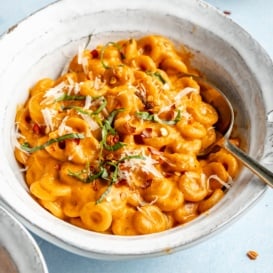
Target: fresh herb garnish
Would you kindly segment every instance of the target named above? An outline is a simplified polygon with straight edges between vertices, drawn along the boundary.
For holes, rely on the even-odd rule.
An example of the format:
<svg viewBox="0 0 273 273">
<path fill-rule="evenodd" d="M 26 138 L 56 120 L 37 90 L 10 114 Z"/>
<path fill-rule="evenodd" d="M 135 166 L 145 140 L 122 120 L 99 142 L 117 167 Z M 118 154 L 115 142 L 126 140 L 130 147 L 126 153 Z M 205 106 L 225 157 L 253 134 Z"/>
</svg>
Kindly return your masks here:
<svg viewBox="0 0 273 273">
<path fill-rule="evenodd" d="M 84 109 L 83 107 L 72 105 L 69 106 L 66 106 L 61 109 L 65 110 L 69 110 L 72 109 L 79 113 L 86 115 L 87 115 L 91 116 L 93 113 L 94 112 L 87 109 Z"/>
<path fill-rule="evenodd" d="M 72 139 L 83 139 L 84 137 L 84 135 L 79 133 L 71 133 L 55 138 L 53 138 L 44 143 L 44 144 L 32 147 L 30 147 L 28 143 L 23 143 L 20 148 L 29 153 L 32 153 L 37 151 L 42 150 L 56 142 L 61 142 L 65 140 Z"/>
<path fill-rule="evenodd" d="M 94 99 L 99 99 L 101 100 L 101 104 L 100 105 L 97 109 L 93 111 L 88 109 L 83 108 L 83 107 L 72 105 L 63 107 L 62 109 L 64 110 L 73 109 L 77 112 L 82 114 L 85 115 L 90 116 L 98 123 L 101 128 L 102 126 L 102 122 L 98 115 L 104 110 L 107 104 L 107 100 L 103 97 L 99 97 Z"/>
<path fill-rule="evenodd" d="M 100 142 L 101 148 L 101 154 L 103 149 L 105 149 L 109 151 L 115 151 L 123 147 L 125 145 L 121 142 L 117 141 L 116 143 L 110 144 L 107 143 L 107 139 L 109 135 L 113 136 L 117 136 L 117 132 L 116 131 L 112 126 L 114 119 L 118 113 L 124 111 L 122 107 L 111 112 L 109 116 L 104 120 L 103 121 L 98 118 L 96 118 L 96 122 L 98 123 L 101 128 L 101 132 L 102 138 Z M 102 103 L 97 110 L 93 111 L 91 111 L 82 107 L 76 106 L 67 106 L 62 109 L 73 109 L 78 112 L 82 114 L 87 115 L 94 117 L 98 117 L 96 116 L 106 107 L 107 103 L 106 99 L 104 98 L 103 97 Z"/>
<path fill-rule="evenodd" d="M 153 76 L 157 78 L 158 78 L 159 81 L 163 84 L 167 83 L 166 82 L 166 81 L 163 77 L 159 71 L 153 72 L 147 71 L 146 73 L 151 76 Z"/>
<path fill-rule="evenodd" d="M 150 114 L 149 112 L 142 111 L 144 112 L 136 112 L 137 117 L 144 120 L 149 121 L 154 121 L 155 117 L 155 116 L 154 114 Z"/>
<path fill-rule="evenodd" d="M 107 137 L 110 135 L 117 135 L 116 130 L 112 126 L 114 119 L 118 113 L 124 111 L 124 108 L 113 110 L 110 114 L 102 123 L 101 121 L 102 138 L 100 142 L 99 166 L 96 172 L 91 171 L 89 165 L 84 169 L 79 172 L 73 172 L 69 171 L 68 175 L 72 176 L 85 183 L 89 183 L 98 178 L 101 178 L 105 180 L 109 179 L 109 175 L 106 167 L 111 165 L 114 169 L 114 172 L 112 174 L 112 181 L 116 182 L 117 172 L 118 172 L 116 163 L 110 161 L 104 160 L 102 154 L 104 149 L 110 151 L 115 151 L 123 147 L 125 144 L 121 142 L 117 142 L 112 145 L 107 143 Z M 80 111 L 80 112 L 85 114 L 89 114 L 88 110 L 83 112 L 82 108 L 78 109 L 74 107 L 72 108 Z M 117 160 L 117 164 L 125 160 L 130 157 L 125 157 L 118 161 Z"/>
<path fill-rule="evenodd" d="M 102 194 L 96 202 L 96 204 L 97 204 L 103 201 L 103 199 L 107 196 L 110 191 L 112 187 L 118 180 L 119 164 L 127 160 L 134 159 L 139 159 L 143 160 L 145 159 L 143 156 L 139 155 L 133 155 L 129 156 L 126 156 L 115 162 L 116 161 L 105 161 L 105 165 L 109 165 L 109 166 L 113 167 L 114 171 L 113 169 L 111 176 L 108 175 L 107 177 L 111 177 L 107 188 Z M 106 171 L 107 173 L 107 170 Z"/>
<path fill-rule="evenodd" d="M 98 114 L 105 108 L 107 104 L 107 100 L 103 97 L 99 97 L 95 99 L 99 99 L 101 100 L 101 104 L 98 108 L 97 110 L 93 111 L 93 115 L 97 115 Z"/>
<path fill-rule="evenodd" d="M 89 163 L 86 167 L 78 172 L 73 172 L 69 170 L 68 171 L 68 175 L 71 176 L 84 183 L 88 183 L 92 182 L 97 179 L 100 178 L 106 178 L 105 170 L 106 169 L 101 166 L 97 172 L 92 172 L 90 169 Z"/>
<path fill-rule="evenodd" d="M 73 177 L 84 183 L 90 183 L 97 179 L 101 178 L 100 179 L 108 181 L 108 186 L 106 190 L 99 198 L 96 202 L 96 203 L 100 203 L 110 191 L 111 187 L 116 183 L 118 182 L 119 164 L 120 164 L 127 160 L 134 159 L 139 159 L 143 160 L 146 158 L 141 155 L 128 155 L 130 156 L 125 156 L 118 160 L 114 160 L 110 161 L 106 160 L 100 162 L 100 165 L 97 172 L 92 171 L 89 164 L 83 169 L 78 172 L 73 172 L 69 170 L 68 171 L 68 175 Z"/>
<path fill-rule="evenodd" d="M 63 110 L 72 109 L 73 109 L 80 113 L 92 116 L 94 115 L 98 115 L 106 106 L 107 104 L 107 100 L 103 97 L 102 97 L 91 98 L 93 99 L 96 100 L 101 100 L 101 104 L 100 105 L 95 111 L 91 111 L 82 107 L 78 106 L 74 106 L 72 105 L 63 107 Z"/>
<path fill-rule="evenodd" d="M 110 184 L 107 188 L 102 194 L 96 201 L 95 204 L 97 204 L 101 203 L 104 199 L 110 192 L 113 185 L 114 184 Z"/>
<path fill-rule="evenodd" d="M 160 123 L 166 124 L 169 125 L 174 125 L 178 122 L 180 121 L 181 117 L 181 111 L 179 110 L 178 109 L 176 117 L 172 120 L 164 120 L 159 118 L 157 114 L 151 114 L 148 112 L 142 111 L 144 112 L 136 112 L 137 117 L 144 120 L 149 121 Z"/>
<path fill-rule="evenodd" d="M 57 102 L 71 100 L 85 100 L 86 98 L 86 96 L 74 95 L 69 95 L 65 93 L 66 94 L 64 94 L 56 99 L 55 101 Z"/>
<path fill-rule="evenodd" d="M 116 130 L 112 127 L 112 124 L 116 115 L 124 110 L 122 107 L 111 112 L 109 116 L 104 120 L 102 127 L 102 139 L 100 143 L 102 148 L 103 148 L 109 151 L 115 151 L 123 147 L 124 145 L 124 143 L 120 142 L 115 143 L 112 145 L 108 144 L 107 142 L 107 138 L 109 135 L 113 135 L 113 136 L 117 135 L 117 134 Z"/>
<path fill-rule="evenodd" d="M 101 49 L 100 54 L 100 59 L 102 66 L 106 69 L 110 69 L 111 67 L 107 65 L 104 61 L 104 55 L 105 51 L 109 46 L 113 46 L 113 47 L 117 48 L 120 54 L 122 59 L 126 58 L 125 57 L 123 53 L 121 52 L 121 48 L 122 49 L 120 45 L 114 42 L 109 42 Z"/>
</svg>

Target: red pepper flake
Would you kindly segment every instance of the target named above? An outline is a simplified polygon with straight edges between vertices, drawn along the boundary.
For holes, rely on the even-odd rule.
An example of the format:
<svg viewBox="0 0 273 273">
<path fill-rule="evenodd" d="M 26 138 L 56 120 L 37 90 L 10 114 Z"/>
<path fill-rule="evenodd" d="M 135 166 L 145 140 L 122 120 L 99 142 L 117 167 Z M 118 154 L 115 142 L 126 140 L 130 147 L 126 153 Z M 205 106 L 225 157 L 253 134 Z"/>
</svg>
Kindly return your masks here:
<svg viewBox="0 0 273 273">
<path fill-rule="evenodd" d="M 123 186 L 127 186 L 128 184 L 127 180 L 125 179 L 123 179 L 121 180 L 116 183 L 115 182 L 115 187 L 118 187 L 116 188 Z"/>
<path fill-rule="evenodd" d="M 150 187 L 153 181 L 153 179 L 151 178 L 146 179 L 141 185 L 140 184 L 141 189 L 146 189 Z"/>
<path fill-rule="evenodd" d="M 61 168 L 61 164 L 58 164 L 58 163 L 54 166 L 54 170 L 55 169 L 59 171 Z"/>
<path fill-rule="evenodd" d="M 108 135 L 106 141 L 108 145 L 114 145 L 119 142 L 119 135 Z"/>
<path fill-rule="evenodd" d="M 145 109 L 148 110 L 152 109 L 154 107 L 154 103 L 149 101 L 148 101 L 144 103 L 145 105 Z"/>
<path fill-rule="evenodd" d="M 134 140 L 136 144 L 144 144 L 143 137 L 140 135 L 134 135 Z"/>
<path fill-rule="evenodd" d="M 124 53 L 120 51 L 120 55 L 121 59 L 122 60 L 126 59 L 126 57 Z"/>
<path fill-rule="evenodd" d="M 166 148 L 165 144 L 164 146 L 162 146 L 159 150 L 160 152 L 164 152 Z"/>
<path fill-rule="evenodd" d="M 78 139 L 73 139 L 74 143 L 77 145 L 81 144 L 80 143 L 80 139 L 76 138 Z"/>
<path fill-rule="evenodd" d="M 66 145 L 65 141 L 62 141 L 58 142 L 58 145 L 60 149 L 64 150 L 66 146 Z"/>
<path fill-rule="evenodd" d="M 226 15 L 231 15 L 231 11 L 225 10 L 222 12 Z"/>
<path fill-rule="evenodd" d="M 128 123 L 130 122 L 126 122 L 123 126 L 123 127 L 126 132 L 126 133 L 131 134 L 132 134 L 136 131 L 136 127 L 133 126 Z"/>
<path fill-rule="evenodd" d="M 97 180 L 94 180 L 92 184 L 93 189 L 94 191 L 98 191 L 99 187 L 98 189 L 98 184 Z"/>
<path fill-rule="evenodd" d="M 94 49 L 91 51 L 92 58 L 93 57 L 94 58 L 98 58 L 99 54 L 98 50 Z"/>
<path fill-rule="evenodd" d="M 145 128 L 141 133 L 141 137 L 146 138 L 151 138 L 152 137 L 153 129 L 151 128 Z"/>
<path fill-rule="evenodd" d="M 40 126 L 36 123 L 34 124 L 32 129 L 35 134 L 40 134 L 41 130 Z"/>
<path fill-rule="evenodd" d="M 164 175 L 166 178 L 169 178 L 173 176 L 173 173 L 169 172 L 165 172 Z"/>
</svg>

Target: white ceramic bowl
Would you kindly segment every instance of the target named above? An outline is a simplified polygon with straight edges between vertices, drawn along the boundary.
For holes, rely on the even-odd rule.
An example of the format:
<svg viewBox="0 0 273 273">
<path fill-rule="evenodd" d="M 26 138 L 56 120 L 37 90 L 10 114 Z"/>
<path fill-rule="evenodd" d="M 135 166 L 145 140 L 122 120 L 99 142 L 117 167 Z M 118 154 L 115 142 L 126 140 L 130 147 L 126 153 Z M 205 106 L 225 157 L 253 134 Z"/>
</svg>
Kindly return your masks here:
<svg viewBox="0 0 273 273">
<path fill-rule="evenodd" d="M 148 0 L 129 1 L 115 0 L 79 0 L 63 0 L 51 5 L 26 19 L 1 38 L 0 45 L 0 52 L 4 52 L 0 64 L 0 89 L 2 93 L 0 103 L 0 185 L 1 189 L 0 196 L 6 206 L 10 209 L 33 231 L 42 237 L 68 250 L 90 257 L 102 259 L 120 259 L 159 255 L 188 247 L 206 238 L 234 220 L 260 197 L 267 188 L 248 171 L 243 169 L 233 187 L 217 206 L 212 209 L 208 215 L 204 215 L 186 225 L 167 231 L 151 235 L 127 237 L 100 234 L 80 229 L 56 218 L 42 208 L 30 197 L 13 155 L 12 136 L 16 106 L 27 98 L 28 88 L 41 77 L 56 77 L 61 71 L 68 58 L 77 52 L 78 46 L 86 42 L 90 34 L 93 34 L 90 47 L 100 42 L 111 41 L 125 37 L 139 36 L 143 34 L 156 33 L 167 36 L 177 42 L 185 44 L 194 52 L 194 64 L 232 100 L 236 113 L 236 132 L 243 136 L 245 146 L 252 157 L 260 159 L 263 153 L 266 130 L 266 113 L 269 107 L 264 101 L 272 101 L 271 89 L 273 85 L 273 68 L 271 60 L 261 47 L 240 27 L 223 14 L 200 0 L 170 0 L 166 1 Z"/>
<path fill-rule="evenodd" d="M 48 273 L 45 261 L 39 247 L 34 239 L 24 226 L 20 223 L 9 213 L 5 209 L 0 206 L 0 225 L 1 229 L 0 236 L 0 247 L 2 247 L 7 254 L 3 257 L 9 256 L 12 261 L 13 265 L 17 268 L 18 272 L 37 273 Z M 0 268 L 1 266 L 1 260 L 0 262 Z"/>
</svg>

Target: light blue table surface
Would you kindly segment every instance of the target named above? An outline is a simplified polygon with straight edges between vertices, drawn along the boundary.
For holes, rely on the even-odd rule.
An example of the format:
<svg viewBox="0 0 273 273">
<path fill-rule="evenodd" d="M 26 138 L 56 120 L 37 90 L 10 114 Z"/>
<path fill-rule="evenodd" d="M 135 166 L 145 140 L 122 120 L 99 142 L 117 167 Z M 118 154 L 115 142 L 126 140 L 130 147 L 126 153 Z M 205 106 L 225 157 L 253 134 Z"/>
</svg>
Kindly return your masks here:
<svg viewBox="0 0 273 273">
<path fill-rule="evenodd" d="M 259 201 L 241 217 L 238 221 L 208 240 L 183 251 L 156 258 L 150 258 L 139 260 L 113 262 L 107 261 L 99 261 L 86 258 L 72 254 L 55 246 L 36 236 L 35 237 L 44 255 L 50 273 L 147 273 L 234 273 L 273 273 L 273 190 L 269 188 Z M 230 12 L 230 17 L 244 28 L 262 45 L 273 59 L 273 0 L 208 0 L 208 2 L 221 10 Z M 19 21 L 28 15 L 54 1 L 52 0 L 0 0 L 0 33 L 2 33 Z M 247 250 L 255 250 L 260 254 L 256 260 L 251 260 L 246 256 Z"/>
</svg>

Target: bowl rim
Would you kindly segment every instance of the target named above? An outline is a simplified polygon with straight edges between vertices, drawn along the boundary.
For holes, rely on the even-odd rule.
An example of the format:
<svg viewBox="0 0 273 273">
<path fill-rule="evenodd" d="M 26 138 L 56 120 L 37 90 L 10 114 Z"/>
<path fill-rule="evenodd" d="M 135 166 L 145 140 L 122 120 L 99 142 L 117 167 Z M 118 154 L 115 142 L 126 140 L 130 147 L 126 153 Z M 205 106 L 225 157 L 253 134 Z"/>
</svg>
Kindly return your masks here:
<svg viewBox="0 0 273 273">
<path fill-rule="evenodd" d="M 113 258 L 130 258 L 149 254 L 155 256 L 163 253 L 169 251 L 163 244 L 157 241 L 168 233 L 167 238 L 174 241 L 170 246 L 171 251 L 180 249 L 191 246 L 200 241 L 197 237 L 193 240 L 185 241 L 183 246 L 179 245 L 180 241 L 176 239 L 178 227 L 166 232 L 151 235 L 133 236 L 131 238 L 114 235 L 115 236 L 108 235 L 107 239 L 109 243 L 108 247 L 97 249 L 93 246 L 88 246 L 76 236 L 76 240 L 79 240 L 76 246 L 75 239 L 70 236 L 79 233 L 93 243 L 99 242 L 101 244 L 105 243 L 105 235 L 83 230 L 57 219 L 53 216 L 48 216 L 46 212 L 42 212 L 42 214 L 53 221 L 41 230 L 40 223 L 33 218 L 34 212 L 23 211 L 28 209 L 28 205 L 18 195 L 15 201 L 13 190 L 6 186 L 4 189 L 5 196 L 2 196 L 5 206 L 15 212 L 19 219 L 29 227 L 29 228 L 40 236 L 49 240 L 53 243 L 69 250 L 88 257 L 103 258 L 109 259 L 109 255 Z M 258 43 L 244 30 L 229 18 L 212 6 L 200 0 L 169 0 L 167 4 L 159 4 L 165 8 L 170 7 L 170 14 L 178 15 L 181 13 L 181 9 L 178 5 L 186 4 L 192 7 L 197 7 L 206 13 L 214 16 L 222 22 L 228 23 L 232 27 L 237 29 L 243 35 L 243 39 L 245 39 L 258 50 L 262 57 L 262 61 L 269 69 L 273 71 L 273 67 L 271 59 Z M 23 29 L 42 14 L 44 15 L 54 11 L 56 7 L 64 5 L 70 5 L 74 6 L 72 0 L 58 0 L 31 15 L 2 35 L 0 39 L 0 48 L 2 43 L 8 36 L 15 36 Z M 211 226 L 211 229 L 206 231 L 205 237 L 211 236 L 211 231 L 218 231 L 234 220 L 253 204 L 262 196 L 266 189 L 264 185 L 254 182 L 257 192 L 253 198 L 238 209 L 237 213 L 230 215 L 228 221 L 218 221 L 217 225 Z M 129 9 L 133 9 L 138 7 L 137 1 L 131 1 L 123 7 Z M 7 174 L 0 166 L 0 175 L 4 182 L 7 178 Z M 111 0 L 101 0 L 96 6 L 102 8 L 105 3 L 111 3 Z M 151 241 L 150 246 L 145 245 L 146 249 L 143 249 L 143 244 L 148 236 Z M 151 0 L 148 4 L 148 10 L 155 6 L 156 0 Z M 61 237 L 63 227 L 66 227 L 66 232 L 65 239 Z M 117 237 L 121 241 L 122 247 L 116 247 Z M 221 32 L 217 29 L 213 28 L 217 36 L 221 36 Z M 40 205 L 34 206 L 34 211 L 39 211 Z M 116 0 L 119 6 L 123 5 L 121 0 Z M 232 37 L 228 34 L 226 38 L 228 42 Z M 185 226 L 185 230 L 193 226 L 190 224 Z M 137 244 L 137 251 L 131 247 Z M 82 3 L 87 4 L 88 0 L 83 0 Z M 146 0 L 141 0 L 140 3 L 146 3 Z M 13 205 L 8 201 L 13 199 Z M 202 217 L 197 220 L 191 223 L 202 220 Z M 235 47 L 240 45 L 236 42 Z M 62 223 L 60 228 L 58 223 Z M 53 228 L 53 232 L 49 230 Z"/>
</svg>

